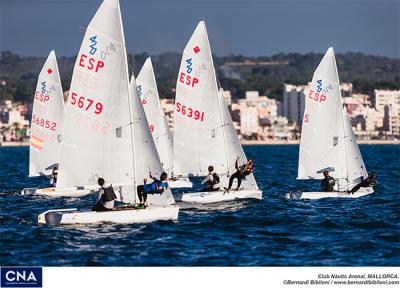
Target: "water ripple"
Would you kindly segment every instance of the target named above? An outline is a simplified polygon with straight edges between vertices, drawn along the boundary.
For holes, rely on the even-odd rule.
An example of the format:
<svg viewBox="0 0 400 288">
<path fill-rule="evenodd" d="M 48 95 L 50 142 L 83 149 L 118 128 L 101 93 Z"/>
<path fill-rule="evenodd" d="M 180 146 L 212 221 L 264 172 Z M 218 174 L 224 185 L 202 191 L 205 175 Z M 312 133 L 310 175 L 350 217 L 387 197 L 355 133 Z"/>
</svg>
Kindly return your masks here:
<svg viewBox="0 0 400 288">
<path fill-rule="evenodd" d="M 177 222 L 155 222 L 150 224 L 114 225 L 109 224 L 66 226 L 49 226 L 37 224 L 35 220 L 38 214 L 48 209 L 76 207 L 87 208 L 94 202 L 93 195 L 79 199 L 34 197 L 19 196 L 19 191 L 25 187 L 45 184 L 42 179 L 28 179 L 28 150 L 24 148 L 0 148 L 0 225 L 1 265 L 91 266 L 298 266 L 400 266 L 400 193 L 398 177 L 400 145 L 366 145 L 360 147 L 367 167 L 377 171 L 379 184 L 374 195 L 356 199 L 324 199 L 313 201 L 288 201 L 283 197 L 288 191 L 312 189 L 319 186 L 317 181 L 296 181 L 298 146 L 245 146 L 246 154 L 256 162 L 255 176 L 265 196 L 262 201 L 243 201 L 211 205 L 183 206 Z"/>
</svg>

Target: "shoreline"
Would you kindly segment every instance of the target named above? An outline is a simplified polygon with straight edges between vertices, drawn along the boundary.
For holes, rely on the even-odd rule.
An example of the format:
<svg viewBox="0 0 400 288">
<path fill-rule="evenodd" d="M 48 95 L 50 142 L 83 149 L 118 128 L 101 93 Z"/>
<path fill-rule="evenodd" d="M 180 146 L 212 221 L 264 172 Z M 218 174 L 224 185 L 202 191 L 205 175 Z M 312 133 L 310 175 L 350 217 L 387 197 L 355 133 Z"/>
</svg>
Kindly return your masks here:
<svg viewBox="0 0 400 288">
<path fill-rule="evenodd" d="M 0 142 L 0 147 L 29 147 L 29 142 L 2 142 L 1 144 Z"/>
<path fill-rule="evenodd" d="M 261 145 L 299 145 L 300 141 L 296 140 L 287 140 L 289 141 L 281 140 L 241 140 L 240 142 L 242 146 Z M 400 141 L 398 140 L 357 140 L 358 145 L 359 144 L 374 145 L 380 144 L 378 145 L 393 145 L 400 144 Z M 0 147 L 29 147 L 29 142 L 2 142 L 4 143 L 0 143 Z"/>
<path fill-rule="evenodd" d="M 240 142 L 243 146 L 260 145 L 297 145 L 301 144 L 299 140 L 287 140 L 289 141 L 281 140 L 241 140 Z M 400 144 L 400 141 L 396 140 L 357 140 L 357 144 L 361 144 L 374 145 L 378 144 L 389 145 L 387 144 L 393 145 Z"/>
</svg>

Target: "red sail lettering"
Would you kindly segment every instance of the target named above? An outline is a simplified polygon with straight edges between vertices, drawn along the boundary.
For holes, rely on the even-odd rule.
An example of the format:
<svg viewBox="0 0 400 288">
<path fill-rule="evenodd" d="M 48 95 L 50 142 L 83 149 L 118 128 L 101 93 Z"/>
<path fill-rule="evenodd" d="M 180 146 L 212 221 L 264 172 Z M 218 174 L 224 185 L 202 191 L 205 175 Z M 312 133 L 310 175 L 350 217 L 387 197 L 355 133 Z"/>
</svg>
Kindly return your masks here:
<svg viewBox="0 0 400 288">
<path fill-rule="evenodd" d="M 84 59 L 88 57 L 84 54 L 82 54 L 79 62 L 79 66 L 84 67 L 86 66 L 84 64 L 83 66 Z"/>
</svg>

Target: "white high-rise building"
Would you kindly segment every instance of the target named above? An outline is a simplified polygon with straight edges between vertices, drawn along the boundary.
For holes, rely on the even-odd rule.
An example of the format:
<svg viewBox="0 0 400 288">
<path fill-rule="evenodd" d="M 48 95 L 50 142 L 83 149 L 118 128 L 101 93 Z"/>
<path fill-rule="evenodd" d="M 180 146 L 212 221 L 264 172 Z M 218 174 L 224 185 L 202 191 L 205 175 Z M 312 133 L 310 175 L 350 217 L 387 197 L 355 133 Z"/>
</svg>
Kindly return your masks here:
<svg viewBox="0 0 400 288">
<path fill-rule="evenodd" d="M 300 125 L 302 123 L 305 106 L 305 94 L 311 84 L 312 83 L 308 83 L 308 85 L 298 85 L 284 84 L 283 91 L 283 101 L 280 111 L 281 109 L 282 116 L 286 117 L 290 120 L 296 122 Z M 342 96 L 345 97 L 352 97 L 352 83 L 343 83 L 340 85 Z"/>
<path fill-rule="evenodd" d="M 282 116 L 288 117 L 288 120 L 296 122 L 301 125 L 305 107 L 305 98 L 304 91 L 307 85 L 298 85 L 284 84 L 283 91 Z"/>
<path fill-rule="evenodd" d="M 251 107 L 247 107 L 240 110 L 240 123 L 241 127 L 240 131 L 242 135 L 246 136 L 250 136 L 259 133 L 259 120 L 257 108 Z"/>
<path fill-rule="evenodd" d="M 395 135 L 400 135 L 400 90 L 374 90 L 375 98 L 375 109 L 383 113 L 384 113 L 384 127 L 390 134 Z"/>
</svg>

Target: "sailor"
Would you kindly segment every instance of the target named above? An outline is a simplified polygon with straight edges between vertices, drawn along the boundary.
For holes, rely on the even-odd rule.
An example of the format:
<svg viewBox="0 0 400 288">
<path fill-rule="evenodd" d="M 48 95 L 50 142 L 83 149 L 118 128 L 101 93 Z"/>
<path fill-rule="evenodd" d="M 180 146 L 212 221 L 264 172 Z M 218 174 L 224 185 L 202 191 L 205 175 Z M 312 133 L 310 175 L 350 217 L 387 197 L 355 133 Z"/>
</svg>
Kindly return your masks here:
<svg viewBox="0 0 400 288">
<path fill-rule="evenodd" d="M 140 204 L 136 207 L 140 208 L 144 208 L 148 206 L 147 199 L 147 194 L 160 194 L 160 195 L 168 188 L 167 177 L 168 179 L 167 173 L 163 172 L 161 173 L 160 178 L 161 179 L 156 179 L 158 178 L 152 176 L 151 171 L 149 177 L 154 181 L 152 183 L 148 184 L 147 185 L 147 180 L 145 177 L 144 181 L 144 185 L 138 185 L 137 188 L 137 193 L 139 198 Z"/>
<path fill-rule="evenodd" d="M 238 181 L 236 190 L 240 190 L 239 189 L 241 185 L 241 181 L 247 176 L 254 172 L 253 160 L 250 159 L 246 162 L 248 163 L 242 164 L 240 167 L 238 164 L 239 157 L 237 157 L 235 164 L 235 169 L 237 169 L 235 173 L 232 174 L 229 180 L 229 184 L 228 188 L 225 187 L 226 190 L 230 190 L 232 186 L 234 179 L 237 178 L 237 182 Z"/>
<path fill-rule="evenodd" d="M 353 193 L 352 194 L 357 191 L 362 187 L 374 187 L 377 183 L 376 176 L 376 172 L 372 170 L 371 175 L 364 179 L 364 176 L 362 181 L 354 187 L 353 187 L 349 193 Z"/>
<path fill-rule="evenodd" d="M 101 187 L 99 191 L 99 197 L 97 202 L 93 208 L 92 207 L 92 211 L 108 211 L 113 210 L 114 206 L 114 200 L 117 198 L 113 189 L 112 186 L 108 187 L 104 187 L 105 181 L 103 178 L 99 178 L 98 181 L 99 186 Z"/>
<path fill-rule="evenodd" d="M 335 182 L 334 178 L 330 176 L 328 171 L 324 171 L 323 173 L 324 177 L 325 178 L 321 180 L 321 188 L 323 192 L 333 192 L 333 188 L 335 184 Z"/>
<path fill-rule="evenodd" d="M 57 180 L 58 174 L 58 170 L 55 166 L 52 170 L 52 172 L 49 176 L 49 181 L 51 186 L 56 187 Z"/>
<path fill-rule="evenodd" d="M 208 175 L 203 179 L 201 183 L 205 186 L 204 187 L 202 190 L 203 191 L 217 191 L 219 190 L 219 186 L 220 180 L 219 176 L 215 171 L 214 173 L 214 168 L 211 164 L 209 167 L 208 165 Z"/>
</svg>

